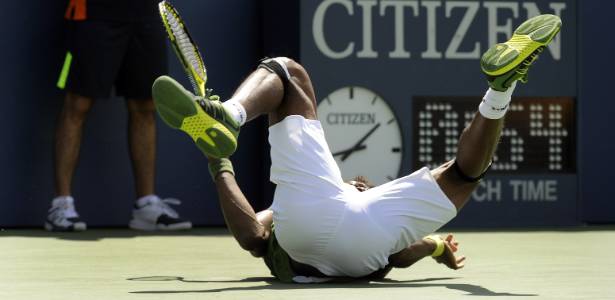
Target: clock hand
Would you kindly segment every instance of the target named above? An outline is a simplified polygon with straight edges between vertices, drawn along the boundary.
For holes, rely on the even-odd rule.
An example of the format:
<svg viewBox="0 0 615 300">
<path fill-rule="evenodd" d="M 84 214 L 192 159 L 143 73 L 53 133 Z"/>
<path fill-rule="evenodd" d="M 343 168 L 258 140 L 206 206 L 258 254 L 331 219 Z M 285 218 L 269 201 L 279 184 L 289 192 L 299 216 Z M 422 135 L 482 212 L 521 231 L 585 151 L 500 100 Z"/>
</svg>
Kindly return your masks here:
<svg viewBox="0 0 615 300">
<path fill-rule="evenodd" d="M 365 149 L 367 147 L 364 145 L 362 145 L 357 148 L 353 147 L 352 147 L 348 149 L 340 151 L 337 152 L 332 154 L 335 158 L 335 156 L 343 155 L 349 152 L 353 151 L 357 151 Z"/>
<path fill-rule="evenodd" d="M 341 157 L 341 161 L 343 161 L 347 159 L 354 151 L 358 150 L 358 149 L 368 137 L 372 135 L 375 130 L 378 129 L 381 124 L 382 123 L 377 123 L 374 127 L 369 130 L 360 140 Z"/>
</svg>

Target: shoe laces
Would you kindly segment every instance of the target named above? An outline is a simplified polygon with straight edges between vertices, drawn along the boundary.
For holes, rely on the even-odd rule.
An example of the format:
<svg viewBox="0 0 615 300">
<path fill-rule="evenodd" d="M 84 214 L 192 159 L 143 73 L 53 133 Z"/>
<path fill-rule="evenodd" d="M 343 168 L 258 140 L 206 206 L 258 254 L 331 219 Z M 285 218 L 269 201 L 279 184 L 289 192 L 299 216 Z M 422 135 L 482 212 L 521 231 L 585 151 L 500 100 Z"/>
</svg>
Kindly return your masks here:
<svg viewBox="0 0 615 300">
<path fill-rule="evenodd" d="M 226 119 L 224 112 L 224 110 L 221 105 L 220 97 L 218 95 L 214 95 L 212 89 L 207 89 L 205 96 L 199 97 L 196 101 L 201 107 L 204 111 L 210 114 L 217 119 L 219 118 Z"/>
<path fill-rule="evenodd" d="M 213 101 L 220 101 L 220 97 L 217 95 L 213 94 L 213 89 L 206 89 L 204 98 Z"/>
<path fill-rule="evenodd" d="M 206 94 L 202 97 L 198 97 L 195 101 L 204 111 L 215 119 L 221 122 L 226 126 L 238 132 L 240 125 L 229 116 L 226 110 L 222 104 L 218 95 L 214 95 L 212 89 L 206 89 Z"/>
<path fill-rule="evenodd" d="M 198 96 L 198 99 L 197 97 L 196 101 L 204 110 L 206 106 L 205 102 L 206 100 L 211 101 L 220 101 L 220 97 L 219 96 L 214 94 L 213 89 L 206 89 L 205 91 L 205 95 L 203 96 Z"/>
<path fill-rule="evenodd" d="M 544 50 L 544 47 L 539 47 L 533 52 L 524 60 L 523 60 L 521 64 L 522 64 L 520 68 L 518 68 L 515 72 L 522 76 L 518 79 L 523 83 L 527 83 L 528 73 L 529 68 L 534 61 L 538 59 L 539 54 Z"/>
<path fill-rule="evenodd" d="M 68 218 L 79 218 L 79 216 L 75 209 L 74 205 L 67 202 L 63 202 L 60 204 L 52 207 L 48 210 L 49 214 L 49 218 L 55 222 L 53 223 L 60 223 L 68 220 Z"/>
<path fill-rule="evenodd" d="M 181 202 L 179 199 L 171 198 L 162 199 L 158 198 L 155 198 L 155 200 L 151 200 L 150 204 L 163 213 L 173 218 L 177 218 L 179 217 L 178 213 L 169 205 L 173 205 L 177 206 L 181 204 Z"/>
<path fill-rule="evenodd" d="M 206 103 L 207 101 L 211 101 L 220 103 L 220 98 L 218 95 L 214 95 L 213 93 L 213 89 L 206 89 L 205 95 L 203 97 L 199 97 L 196 101 L 201 107 L 204 110 L 209 113 L 216 113 L 215 110 L 211 111 L 210 107 L 211 106 Z"/>
</svg>

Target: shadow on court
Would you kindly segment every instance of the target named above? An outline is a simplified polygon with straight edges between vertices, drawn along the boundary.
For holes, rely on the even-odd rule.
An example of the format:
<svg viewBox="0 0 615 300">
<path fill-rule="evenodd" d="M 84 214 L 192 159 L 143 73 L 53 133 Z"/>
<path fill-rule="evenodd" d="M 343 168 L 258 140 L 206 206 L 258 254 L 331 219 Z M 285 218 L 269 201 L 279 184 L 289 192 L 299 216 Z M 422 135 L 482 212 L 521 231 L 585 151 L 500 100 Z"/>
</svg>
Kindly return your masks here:
<svg viewBox="0 0 615 300">
<path fill-rule="evenodd" d="M 164 232 L 166 231 L 155 231 L 151 232 L 143 231 L 129 230 L 125 227 L 117 228 L 95 228 L 82 232 L 51 232 L 41 229 L 26 229 L 0 228 L 0 237 L 54 238 L 62 240 L 83 241 L 97 241 L 109 238 L 129 238 L 153 236 L 192 236 L 196 237 L 201 236 L 230 236 L 229 231 L 224 227 L 202 227 L 184 231 Z M 615 231 L 615 226 L 611 225 L 587 225 L 589 226 L 567 227 L 561 227 L 557 228 L 543 227 L 529 228 L 479 229 L 459 228 L 451 229 L 455 232 L 478 232 L 491 233 L 498 232 L 502 233 L 529 232 L 555 232 L 562 233 L 567 232 L 571 233 L 578 232 Z"/>
<path fill-rule="evenodd" d="M 131 230 L 117 227 L 119 228 L 99 228 L 89 229 L 83 232 L 51 232 L 41 229 L 24 229 L 0 228 L 0 238 L 5 237 L 49 238 L 55 238 L 60 240 L 79 241 L 97 241 L 107 239 L 145 237 L 150 236 L 154 237 L 175 236 L 192 236 L 196 237 L 203 236 L 230 236 L 229 231 L 224 227 L 202 227 L 184 231 L 176 231 L 172 232 L 158 231 L 151 232 Z M 569 227 L 552 228 L 544 227 L 517 229 L 473 229 L 457 228 L 453 230 L 456 232 L 503 232 L 571 232 L 569 233 L 578 232 L 615 231 L 615 226 L 611 225 L 593 225 L 589 226 Z"/>
<path fill-rule="evenodd" d="M 105 239 L 128 238 L 155 236 L 191 236 L 195 237 L 202 236 L 228 236 L 229 232 L 226 228 L 220 227 L 209 227 L 182 231 L 147 231 L 127 230 L 126 228 L 100 229 L 89 229 L 83 232 L 51 232 L 41 229 L 0 229 L 0 237 L 16 237 L 39 238 L 54 238 L 62 240 L 81 241 L 99 241 Z"/>
<path fill-rule="evenodd" d="M 440 283 L 436 281 L 457 279 L 457 277 L 430 278 L 400 281 L 391 279 L 386 279 L 378 281 L 355 281 L 347 283 L 296 284 L 281 283 L 272 277 L 251 277 L 238 280 L 187 280 L 183 277 L 169 276 L 152 276 L 150 277 L 129 278 L 126 280 L 135 281 L 178 281 L 186 283 L 254 283 L 261 282 L 266 284 L 262 285 L 245 287 L 234 287 L 210 289 L 188 290 L 169 290 L 147 291 L 134 291 L 129 293 L 136 294 L 172 294 L 195 293 L 213 293 L 239 291 L 280 290 L 299 290 L 318 289 L 341 288 L 413 288 L 436 287 L 442 287 L 463 292 L 467 295 L 478 296 L 539 296 L 536 294 L 520 294 L 504 292 L 495 292 L 479 285 L 456 283 Z"/>
</svg>

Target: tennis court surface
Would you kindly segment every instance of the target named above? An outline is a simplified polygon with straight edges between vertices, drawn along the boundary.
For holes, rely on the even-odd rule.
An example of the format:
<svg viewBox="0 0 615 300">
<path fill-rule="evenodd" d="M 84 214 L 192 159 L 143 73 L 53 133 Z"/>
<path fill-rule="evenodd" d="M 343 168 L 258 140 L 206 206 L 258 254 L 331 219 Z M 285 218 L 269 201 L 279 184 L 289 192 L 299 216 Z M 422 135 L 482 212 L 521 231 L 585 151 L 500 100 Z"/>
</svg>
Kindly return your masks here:
<svg viewBox="0 0 615 300">
<path fill-rule="evenodd" d="M 44 299 L 81 300 L 104 299 L 287 299 L 468 299 L 492 297 L 498 299 L 615 299 L 615 227 L 546 231 L 493 231 L 483 232 L 465 231 L 455 234 L 461 244 L 460 252 L 468 257 L 465 269 L 457 271 L 449 270 L 427 258 L 408 269 L 395 269 L 385 281 L 364 283 L 299 285 L 278 283 L 272 278 L 262 261 L 241 250 L 225 229 L 200 229 L 178 234 L 148 234 L 120 229 L 108 230 L 92 230 L 82 233 L 64 234 L 48 233 L 41 230 L 16 230 L 6 229 L 0 232 L 0 299 Z"/>
</svg>

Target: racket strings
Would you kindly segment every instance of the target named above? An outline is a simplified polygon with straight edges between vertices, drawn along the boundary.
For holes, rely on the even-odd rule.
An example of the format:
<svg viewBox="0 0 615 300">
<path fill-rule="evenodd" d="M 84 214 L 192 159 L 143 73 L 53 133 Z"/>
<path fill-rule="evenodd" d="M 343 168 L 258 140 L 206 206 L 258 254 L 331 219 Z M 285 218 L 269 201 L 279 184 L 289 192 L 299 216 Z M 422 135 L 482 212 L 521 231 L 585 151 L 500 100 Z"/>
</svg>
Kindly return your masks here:
<svg viewBox="0 0 615 300">
<path fill-rule="evenodd" d="M 204 81 L 205 76 L 203 64 L 197 51 L 190 38 L 184 29 L 183 25 L 178 17 L 172 11 L 165 11 L 165 17 L 167 18 L 167 22 L 172 32 L 175 37 L 178 48 L 186 60 L 186 63 L 190 65 L 192 70 L 196 73 L 195 75 L 200 77 L 200 80 Z M 194 77 L 189 76 L 191 83 L 196 90 L 198 86 Z"/>
</svg>

